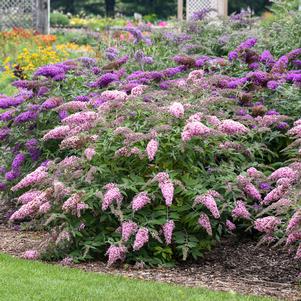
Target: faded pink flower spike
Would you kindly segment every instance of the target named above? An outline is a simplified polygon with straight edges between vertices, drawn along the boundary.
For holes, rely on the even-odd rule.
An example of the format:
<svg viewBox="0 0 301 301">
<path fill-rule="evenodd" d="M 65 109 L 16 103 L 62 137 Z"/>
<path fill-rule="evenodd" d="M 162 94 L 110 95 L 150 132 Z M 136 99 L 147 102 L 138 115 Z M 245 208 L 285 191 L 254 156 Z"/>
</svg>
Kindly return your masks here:
<svg viewBox="0 0 301 301">
<path fill-rule="evenodd" d="M 111 245 L 107 251 L 106 254 L 108 257 L 108 263 L 107 261 L 108 266 L 110 266 L 114 264 L 117 260 L 121 260 L 122 261 L 125 259 L 126 249 L 124 246 L 117 246 Z"/>
<path fill-rule="evenodd" d="M 205 229 L 209 236 L 212 236 L 212 229 L 211 224 L 209 218 L 205 213 L 201 213 L 200 217 L 199 218 L 198 222 L 201 226 L 204 230 Z"/>
<path fill-rule="evenodd" d="M 122 203 L 123 197 L 119 189 L 116 184 L 112 183 L 110 183 L 105 186 L 105 189 L 107 189 L 107 190 L 104 196 L 104 198 L 102 204 L 102 210 L 104 211 L 108 209 L 111 204 L 115 201 L 118 204 Z"/>
<path fill-rule="evenodd" d="M 175 102 L 171 104 L 169 108 L 169 113 L 174 116 L 174 117 L 179 118 L 183 117 L 185 112 L 184 106 L 180 103 L 179 102 Z"/>
<path fill-rule="evenodd" d="M 135 212 L 143 208 L 143 207 L 151 202 L 150 198 L 147 193 L 148 192 L 141 192 L 133 198 L 132 205 L 132 210 Z"/>
<path fill-rule="evenodd" d="M 93 148 L 89 148 L 85 149 L 84 153 L 88 161 L 91 161 L 96 153 L 95 149 Z"/>
<path fill-rule="evenodd" d="M 275 229 L 281 222 L 282 221 L 278 218 L 274 216 L 266 216 L 268 217 L 260 218 L 256 219 L 254 223 L 254 228 L 260 232 L 262 232 L 268 234 L 272 234 L 275 230 Z"/>
<path fill-rule="evenodd" d="M 165 241 L 167 245 L 171 244 L 172 239 L 172 235 L 175 227 L 175 224 L 173 220 L 170 220 L 168 221 L 163 225 L 162 230 L 163 228 L 163 233 L 165 240 Z"/>
<path fill-rule="evenodd" d="M 149 232 L 147 228 L 140 228 L 137 233 L 135 239 L 133 248 L 135 252 L 141 249 L 149 240 Z"/>
<path fill-rule="evenodd" d="M 232 211 L 232 216 L 236 218 L 241 218 L 248 219 L 250 218 L 250 214 L 246 208 L 245 203 L 242 201 L 238 200 L 235 207 Z"/>
<path fill-rule="evenodd" d="M 197 196 L 194 202 L 194 205 L 198 204 L 202 204 L 210 211 L 214 218 L 218 219 L 219 217 L 220 219 L 220 214 L 215 200 L 213 196 L 209 193 L 206 193 L 206 194 L 199 196 Z"/>
<path fill-rule="evenodd" d="M 28 250 L 24 252 L 22 256 L 22 258 L 30 260 L 35 260 L 39 258 L 39 252 L 36 250 Z"/>
<path fill-rule="evenodd" d="M 153 139 L 151 139 L 148 143 L 146 148 L 147 156 L 148 154 L 148 159 L 151 161 L 153 161 L 158 150 L 159 146 L 159 142 L 157 140 Z"/>
<path fill-rule="evenodd" d="M 133 234 L 137 231 L 137 227 L 138 228 L 136 223 L 132 221 L 124 221 L 121 226 L 122 240 L 126 242 L 127 242 L 132 235 Z"/>
<path fill-rule="evenodd" d="M 226 228 L 230 231 L 234 231 L 236 229 L 236 225 L 232 222 L 229 220 L 227 220 L 226 223 Z"/>
</svg>

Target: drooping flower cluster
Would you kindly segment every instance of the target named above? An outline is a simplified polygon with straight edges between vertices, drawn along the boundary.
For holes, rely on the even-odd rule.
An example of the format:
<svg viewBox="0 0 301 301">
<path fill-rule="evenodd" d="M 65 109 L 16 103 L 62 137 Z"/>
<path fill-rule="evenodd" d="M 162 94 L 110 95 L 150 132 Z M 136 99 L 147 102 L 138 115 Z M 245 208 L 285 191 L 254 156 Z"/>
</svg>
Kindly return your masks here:
<svg viewBox="0 0 301 301">
<path fill-rule="evenodd" d="M 152 161 L 153 161 L 155 157 L 159 147 L 159 142 L 157 140 L 153 139 L 152 140 L 151 139 L 147 145 L 146 150 L 148 157 L 149 160 Z"/>
<path fill-rule="evenodd" d="M 136 223 L 132 221 L 124 221 L 121 226 L 122 240 L 125 242 L 127 242 L 132 235 L 137 231 L 138 227 Z"/>
<path fill-rule="evenodd" d="M 172 239 L 172 235 L 175 227 L 175 224 L 173 220 L 170 220 L 168 221 L 163 225 L 162 230 L 163 228 L 163 233 L 165 240 L 165 241 L 167 245 L 171 244 Z"/>
<path fill-rule="evenodd" d="M 108 209 L 115 201 L 117 204 L 121 204 L 123 197 L 117 185 L 118 184 L 110 183 L 104 187 L 107 191 L 105 192 L 102 204 L 102 210 L 104 211 Z"/>
<path fill-rule="evenodd" d="M 70 196 L 64 203 L 62 207 L 62 210 L 67 213 L 70 213 L 79 217 L 81 216 L 81 212 L 89 207 L 83 202 L 82 201 L 81 195 L 77 193 Z"/>
<path fill-rule="evenodd" d="M 204 214 L 206 213 L 201 213 L 200 218 L 199 216 L 198 222 L 201 226 L 204 230 L 205 229 L 209 236 L 212 236 L 212 229 L 210 221 L 208 215 Z"/>
<path fill-rule="evenodd" d="M 161 190 L 163 197 L 165 201 L 166 206 L 170 207 L 172 205 L 174 194 L 174 186 L 168 174 L 169 173 L 161 172 L 155 176 L 154 180 L 159 182 L 159 186 Z"/>
<path fill-rule="evenodd" d="M 170 114 L 177 118 L 179 118 L 183 117 L 185 111 L 184 107 L 181 103 L 177 102 L 175 102 L 170 105 L 169 110 Z"/>
<path fill-rule="evenodd" d="M 151 200 L 147 193 L 148 192 L 141 192 L 133 198 L 132 205 L 132 210 L 135 212 L 143 208 L 143 207 L 151 202 Z"/>
<path fill-rule="evenodd" d="M 280 219 L 274 216 L 266 216 L 268 217 L 260 218 L 256 219 L 254 223 L 254 228 L 260 232 L 263 232 L 267 234 L 272 234 L 275 230 L 276 227 L 281 223 Z"/>
<path fill-rule="evenodd" d="M 198 204 L 202 204 L 210 211 L 214 218 L 218 219 L 219 217 L 220 219 L 220 213 L 217 206 L 216 202 L 213 195 L 212 194 L 210 190 L 209 192 L 203 195 L 195 197 L 194 206 Z"/>
<path fill-rule="evenodd" d="M 239 218 L 248 219 L 250 218 L 250 214 L 246 207 L 244 202 L 239 200 L 237 202 L 236 200 L 236 205 L 234 209 L 232 211 L 232 216 L 235 218 Z"/>
<path fill-rule="evenodd" d="M 127 251 L 125 247 L 123 246 L 119 246 L 111 245 L 107 251 L 106 254 L 108 257 L 108 266 L 109 266 L 113 265 L 116 261 L 121 260 L 122 262 L 125 258 L 126 251 Z"/>
<path fill-rule="evenodd" d="M 133 250 L 136 251 L 140 250 L 149 240 L 149 232 L 147 228 L 139 228 L 136 235 L 133 247 Z"/>
<path fill-rule="evenodd" d="M 48 178 L 47 168 L 43 166 L 42 166 L 40 167 L 39 167 L 34 171 L 26 176 L 17 184 L 13 187 L 10 189 L 13 191 L 17 191 L 24 188 L 29 187 L 29 186 L 38 184 L 42 182 Z"/>
</svg>

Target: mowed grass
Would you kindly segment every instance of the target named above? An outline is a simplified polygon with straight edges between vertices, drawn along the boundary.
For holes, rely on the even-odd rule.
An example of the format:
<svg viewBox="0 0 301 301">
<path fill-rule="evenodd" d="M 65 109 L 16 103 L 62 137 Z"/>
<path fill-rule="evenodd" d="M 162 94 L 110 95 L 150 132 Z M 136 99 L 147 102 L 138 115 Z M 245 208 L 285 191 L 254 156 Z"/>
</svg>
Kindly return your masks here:
<svg viewBox="0 0 301 301">
<path fill-rule="evenodd" d="M 178 301 L 183 300 L 188 301 L 226 301 L 230 300 L 249 301 L 266 301 L 272 299 L 249 296 L 242 296 L 232 293 L 215 292 L 204 289 L 190 288 L 147 281 L 128 279 L 123 277 L 84 272 L 79 270 L 66 268 L 38 262 L 32 262 L 14 258 L 8 255 L 0 254 L 0 300 L 11 301 L 34 301 L 38 300 L 49 301 L 53 300 L 75 301 L 79 300 L 86 301 L 92 300 L 107 301 Z"/>
</svg>

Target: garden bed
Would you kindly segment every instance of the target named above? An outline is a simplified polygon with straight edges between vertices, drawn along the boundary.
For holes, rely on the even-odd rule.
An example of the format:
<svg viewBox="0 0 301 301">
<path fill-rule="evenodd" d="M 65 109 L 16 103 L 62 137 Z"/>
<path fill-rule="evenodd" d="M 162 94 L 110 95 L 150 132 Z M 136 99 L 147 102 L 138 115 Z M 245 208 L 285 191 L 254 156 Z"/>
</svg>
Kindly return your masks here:
<svg viewBox="0 0 301 301">
<path fill-rule="evenodd" d="M 164 268 L 138 268 L 127 265 L 120 266 L 119 268 L 109 268 L 103 263 L 97 261 L 79 264 L 73 264 L 70 266 L 87 271 L 122 275 L 127 277 L 179 284 L 191 287 L 206 287 L 214 290 L 233 291 L 244 294 L 250 294 L 262 296 L 271 296 L 283 300 L 301 300 L 301 291 L 298 285 L 298 276 L 301 271 L 300 264 L 296 261 L 285 251 L 277 250 L 267 247 L 256 248 L 256 243 L 250 240 L 239 240 L 236 237 L 224 239 L 211 253 L 206 255 L 202 260 L 192 264 L 182 264 L 170 269 Z M 21 256 L 24 251 L 33 248 L 38 248 L 41 243 L 47 234 L 42 232 L 18 231 L 1 226 L 0 229 L 1 242 L 0 251 L 6 253 L 17 256 Z"/>
</svg>

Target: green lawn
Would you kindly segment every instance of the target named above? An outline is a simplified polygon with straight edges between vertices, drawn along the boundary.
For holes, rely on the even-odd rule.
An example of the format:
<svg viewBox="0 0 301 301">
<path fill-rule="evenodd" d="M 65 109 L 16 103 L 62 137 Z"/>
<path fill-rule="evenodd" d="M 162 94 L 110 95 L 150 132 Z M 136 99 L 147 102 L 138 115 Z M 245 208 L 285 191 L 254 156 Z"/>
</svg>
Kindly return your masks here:
<svg viewBox="0 0 301 301">
<path fill-rule="evenodd" d="M 118 300 L 119 301 L 178 301 L 183 300 L 188 301 L 224 301 L 228 300 L 255 301 L 266 301 L 271 299 L 246 296 L 240 296 L 235 294 L 227 293 L 214 292 L 203 289 L 194 289 L 178 286 L 138 280 L 132 280 L 122 277 L 91 273 L 87 273 L 79 270 L 66 268 L 37 262 L 32 262 L 14 258 L 8 255 L 0 254 L 0 300 L 11 301 L 34 301 L 39 300 L 43 301 L 60 300 L 73 301 L 80 300 L 87 301 L 91 300 L 110 301 Z"/>
</svg>

